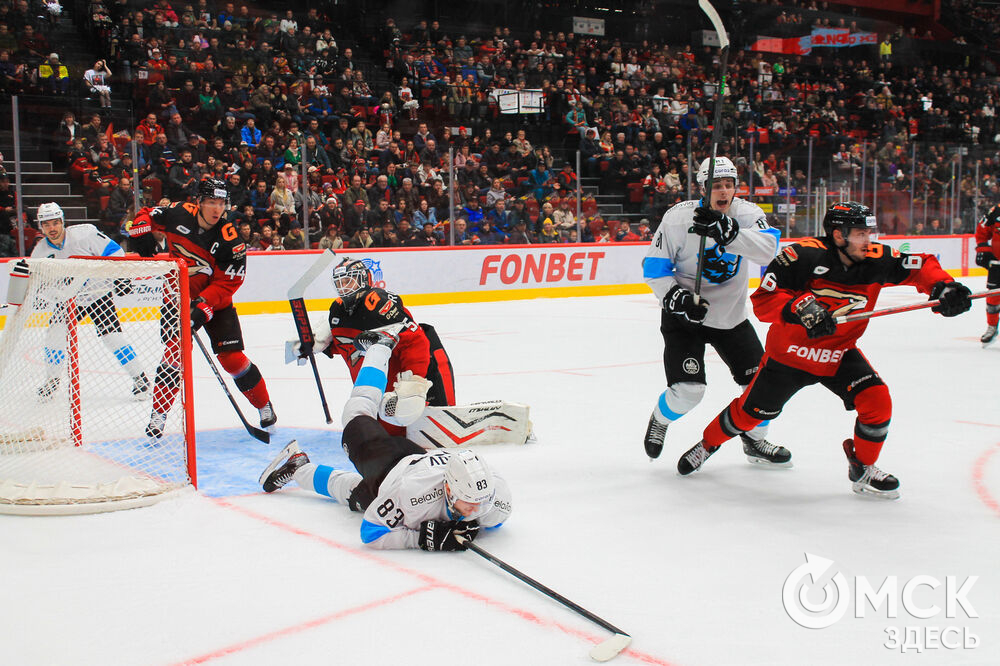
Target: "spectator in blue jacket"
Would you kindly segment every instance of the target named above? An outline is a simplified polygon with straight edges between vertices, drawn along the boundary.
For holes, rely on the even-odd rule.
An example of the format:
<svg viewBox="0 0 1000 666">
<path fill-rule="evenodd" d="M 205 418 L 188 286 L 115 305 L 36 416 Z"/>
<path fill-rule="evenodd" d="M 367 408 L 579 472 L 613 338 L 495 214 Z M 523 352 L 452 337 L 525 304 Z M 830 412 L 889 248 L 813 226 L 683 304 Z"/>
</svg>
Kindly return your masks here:
<svg viewBox="0 0 1000 666">
<path fill-rule="evenodd" d="M 262 135 L 260 129 L 255 126 L 255 120 L 249 117 L 241 131 L 241 140 L 247 143 L 251 148 L 255 148 L 259 144 Z"/>
<path fill-rule="evenodd" d="M 484 213 L 480 206 L 480 203 L 478 197 L 470 197 L 467 203 L 462 210 L 463 217 L 465 217 L 469 225 L 476 228 L 484 218 Z"/>
</svg>

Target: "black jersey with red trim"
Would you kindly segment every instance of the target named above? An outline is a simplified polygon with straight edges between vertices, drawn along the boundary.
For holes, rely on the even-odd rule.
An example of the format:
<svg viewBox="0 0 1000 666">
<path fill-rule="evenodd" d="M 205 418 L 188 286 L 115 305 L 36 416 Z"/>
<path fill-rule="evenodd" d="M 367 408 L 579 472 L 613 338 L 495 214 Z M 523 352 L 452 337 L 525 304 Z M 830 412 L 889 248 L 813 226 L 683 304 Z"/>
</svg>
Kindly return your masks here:
<svg viewBox="0 0 1000 666">
<path fill-rule="evenodd" d="M 809 291 L 835 316 L 874 310 L 879 291 L 885 286 L 910 285 L 927 295 L 938 281 L 953 281 L 933 255 L 902 253 L 884 244 L 870 243 L 867 259 L 849 266 L 844 265 L 830 239 L 808 238 L 783 248 L 768 266 L 759 288 L 751 296 L 754 312 L 760 321 L 771 323 L 767 336 L 765 357 L 819 376 L 833 376 L 846 351 L 854 347 L 868 325 L 867 319 L 838 325 L 833 335 L 811 339 L 791 312 L 791 302 Z"/>
<path fill-rule="evenodd" d="M 390 359 L 387 375 L 391 389 L 399 372 L 409 370 L 422 377 L 426 377 L 430 360 L 430 343 L 422 328 L 417 324 L 408 310 L 404 306 L 399 296 L 380 288 L 369 287 L 344 298 L 338 298 L 330 305 L 329 320 L 332 336 L 332 344 L 323 352 L 331 357 L 338 353 L 348 365 L 352 379 L 356 379 L 364 357 L 355 349 L 353 341 L 360 332 L 400 323 L 405 324 Z"/>
<path fill-rule="evenodd" d="M 166 237 L 168 251 L 172 256 L 184 259 L 188 267 L 190 293 L 192 298 L 201 297 L 216 311 L 232 304 L 232 296 L 244 282 L 246 261 L 246 248 L 231 223 L 222 218 L 212 229 L 204 230 L 198 224 L 199 207 L 193 203 L 175 203 L 165 207 L 142 208 L 136 215 L 132 223 L 126 227 L 131 238 L 155 231 L 162 232 Z"/>
</svg>

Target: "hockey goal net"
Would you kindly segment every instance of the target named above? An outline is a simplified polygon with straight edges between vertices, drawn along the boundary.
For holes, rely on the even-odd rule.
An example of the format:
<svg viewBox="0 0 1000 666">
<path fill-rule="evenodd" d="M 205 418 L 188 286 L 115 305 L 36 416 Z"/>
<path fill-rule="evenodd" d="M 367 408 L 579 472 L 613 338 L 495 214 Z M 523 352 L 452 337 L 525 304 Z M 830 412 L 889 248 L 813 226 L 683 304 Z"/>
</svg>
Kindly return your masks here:
<svg viewBox="0 0 1000 666">
<path fill-rule="evenodd" d="M 187 303 L 187 271 L 178 261 L 123 258 L 28 259 L 29 275 L 27 287 L 21 306 L 9 309 L 0 337 L 0 513 L 89 513 L 143 506 L 196 484 L 190 377 L 190 340 Z M 160 438 L 147 436 L 153 391 L 177 391 Z M 161 320 L 166 320 L 174 335 L 161 335 Z"/>
</svg>

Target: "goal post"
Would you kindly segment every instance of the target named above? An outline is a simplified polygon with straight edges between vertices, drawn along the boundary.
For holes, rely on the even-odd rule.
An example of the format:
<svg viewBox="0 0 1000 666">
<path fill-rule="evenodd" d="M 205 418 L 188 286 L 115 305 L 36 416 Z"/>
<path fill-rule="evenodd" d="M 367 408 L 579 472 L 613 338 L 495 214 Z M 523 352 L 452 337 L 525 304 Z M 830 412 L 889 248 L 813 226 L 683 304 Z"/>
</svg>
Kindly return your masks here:
<svg viewBox="0 0 1000 666">
<path fill-rule="evenodd" d="M 191 369 L 191 348 L 187 266 L 178 259 L 125 257 L 29 260 L 28 286 L 22 304 L 9 314 L 0 333 L 0 513 L 31 514 L 95 513 L 144 506 L 197 486 Z M 161 438 L 151 438 L 146 432 L 154 399 L 171 404 Z"/>
</svg>

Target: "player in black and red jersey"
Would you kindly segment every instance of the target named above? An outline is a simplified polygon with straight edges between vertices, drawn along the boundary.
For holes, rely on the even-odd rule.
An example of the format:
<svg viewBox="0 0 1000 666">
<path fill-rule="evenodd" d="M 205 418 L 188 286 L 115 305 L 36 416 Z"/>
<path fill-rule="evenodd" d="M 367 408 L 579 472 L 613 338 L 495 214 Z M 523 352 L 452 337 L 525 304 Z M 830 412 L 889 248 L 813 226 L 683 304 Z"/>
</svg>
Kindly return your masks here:
<svg viewBox="0 0 1000 666">
<path fill-rule="evenodd" d="M 141 209 L 127 228 L 130 238 L 156 231 L 165 234 L 169 255 L 185 260 L 188 266 L 192 331 L 204 326 L 218 360 L 253 406 L 259 409 L 261 428 L 272 429 L 276 422 L 276 416 L 263 378 L 257 366 L 243 353 L 244 345 L 240 323 L 231 299 L 245 278 L 246 248 L 231 223 L 220 220 L 225 212 L 228 198 L 225 182 L 215 179 L 204 179 L 199 183 L 197 203 L 175 203 L 168 206 Z M 166 347 L 156 373 L 151 417 L 145 433 L 154 438 L 162 437 L 166 417 L 179 389 L 179 314 L 165 307 L 161 317 L 161 337 Z"/>
<path fill-rule="evenodd" d="M 403 325 L 387 368 L 391 391 L 400 373 L 410 372 L 414 375 L 428 379 L 432 383 L 426 397 L 431 406 L 455 406 L 455 390 L 451 363 L 433 327 L 427 323 L 417 324 L 398 295 L 374 286 L 371 272 L 362 260 L 344 258 L 333 271 L 333 283 L 339 297 L 332 302 L 329 311 L 330 334 L 317 334 L 317 348 L 328 356 L 340 355 L 348 366 L 352 380 L 356 380 L 364 359 L 354 342 L 359 333 L 395 325 Z M 382 422 L 392 434 L 404 434 L 404 430 L 391 422 Z"/>
<path fill-rule="evenodd" d="M 685 476 L 698 468 L 727 440 L 751 429 L 762 421 L 778 417 L 787 401 L 801 388 L 819 382 L 842 399 L 846 408 L 857 412 L 853 439 L 844 440 L 843 446 L 849 462 L 849 477 L 856 493 L 868 493 L 894 499 L 898 497 L 898 480 L 875 466 L 890 423 L 892 405 L 887 387 L 855 344 L 867 327 L 868 319 L 836 325 L 835 316 L 873 310 L 881 288 L 886 285 L 910 285 L 940 301 L 932 310 L 950 318 L 971 308 L 970 289 L 949 277 L 932 254 L 905 254 L 877 242 L 876 220 L 867 206 L 854 202 L 834 203 L 824 218 L 825 239 L 806 239 L 783 249 L 770 264 L 751 300 L 758 319 L 770 323 L 762 366 L 744 393 L 719 414 L 704 431 L 702 440 L 679 459 L 678 472 Z"/>
<path fill-rule="evenodd" d="M 991 265 L 1000 258 L 1000 205 L 995 205 L 978 220 L 975 235 L 977 241 L 975 263 L 988 270 L 987 288 L 992 289 L 1000 287 L 1000 265 L 991 269 Z M 996 341 L 998 334 L 998 322 L 1000 322 L 1000 295 L 986 296 L 986 310 L 987 328 L 981 339 L 982 347 L 987 347 Z"/>
</svg>

